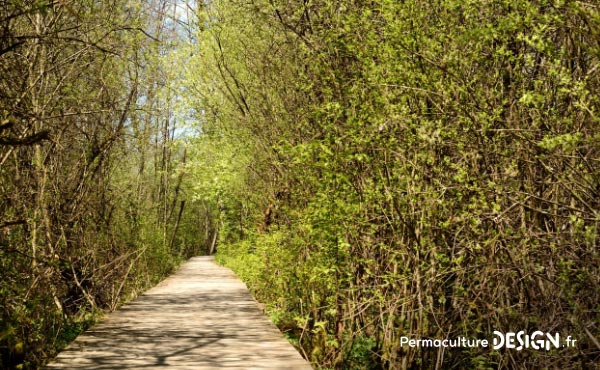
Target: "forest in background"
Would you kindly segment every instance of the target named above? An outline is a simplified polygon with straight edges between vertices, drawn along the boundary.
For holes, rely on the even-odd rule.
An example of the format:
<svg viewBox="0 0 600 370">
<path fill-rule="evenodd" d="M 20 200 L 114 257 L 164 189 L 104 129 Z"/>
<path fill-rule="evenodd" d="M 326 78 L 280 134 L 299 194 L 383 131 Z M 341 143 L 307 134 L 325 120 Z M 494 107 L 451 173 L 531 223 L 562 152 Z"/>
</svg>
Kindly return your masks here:
<svg viewBox="0 0 600 370">
<path fill-rule="evenodd" d="M 135 1 L 121 0 L 98 1 L 88 0 L 47 1 L 31 0 L 1 0 L 0 8 L 0 369 L 33 369 L 38 367 L 92 323 L 100 313 L 114 309 L 169 274 L 182 259 L 206 252 L 215 232 L 210 211 L 201 202 L 193 200 L 185 182 L 186 143 L 182 136 L 185 118 L 177 113 L 178 95 L 172 81 L 177 81 L 178 70 L 170 64 L 174 45 L 184 34 L 173 4 L 162 0 Z"/>
<path fill-rule="evenodd" d="M 98 313 L 111 310 L 163 278 L 185 257 L 217 251 L 217 259 L 237 272 L 282 331 L 317 368 L 370 369 L 463 368 L 591 368 L 600 361 L 600 265 L 598 228 L 600 221 L 600 5 L 597 1 L 549 0 L 423 1 L 237 0 L 189 1 L 0 0 L 0 352 L 3 368 L 35 369 L 92 322 Z M 400 338 L 489 338 L 493 330 L 557 332 L 577 338 L 577 346 L 549 351 L 495 351 L 488 348 L 437 349 L 400 346 Z"/>
<path fill-rule="evenodd" d="M 203 133 L 194 147 L 215 153 L 214 178 L 192 171 L 198 191 L 219 196 L 221 230 L 217 258 L 241 275 L 278 325 L 314 364 L 323 368 L 399 369 L 430 368 L 593 368 L 600 360 L 600 265 L 598 228 L 600 219 L 600 3 L 596 1 L 551 0 L 404 0 L 302 0 L 213 0 L 200 9 L 196 44 L 186 72 L 191 106 L 202 107 Z M 493 330 L 559 333 L 577 338 L 577 347 L 548 351 L 495 351 L 488 348 L 412 348 L 400 345 L 400 337 L 450 339 L 462 336 L 489 340 Z"/>
</svg>

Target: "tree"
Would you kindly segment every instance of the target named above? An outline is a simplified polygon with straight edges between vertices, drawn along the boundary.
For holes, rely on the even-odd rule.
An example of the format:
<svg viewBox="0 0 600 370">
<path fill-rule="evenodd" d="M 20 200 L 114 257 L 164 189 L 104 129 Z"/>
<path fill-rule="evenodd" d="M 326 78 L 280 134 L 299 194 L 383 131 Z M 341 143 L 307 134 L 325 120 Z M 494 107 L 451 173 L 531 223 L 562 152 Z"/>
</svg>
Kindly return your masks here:
<svg viewBox="0 0 600 370">
<path fill-rule="evenodd" d="M 228 139 L 230 145 L 214 144 L 227 152 L 243 143 L 250 154 L 238 158 L 246 169 L 239 184 L 252 220 L 269 215 L 269 226 L 247 233 L 241 241 L 225 229 L 219 257 L 240 273 L 284 329 L 293 336 L 309 359 L 324 367 L 448 367 L 587 366 L 594 364 L 598 329 L 590 330 L 596 321 L 598 262 L 597 168 L 598 141 L 595 133 L 598 45 L 595 38 L 598 16 L 595 6 L 571 1 L 556 3 L 529 1 L 482 3 L 406 1 L 346 2 L 215 1 L 207 5 L 201 14 L 204 25 L 197 38 L 204 41 L 195 57 L 202 77 L 193 80 L 198 90 L 195 108 L 207 112 L 201 127 L 210 129 L 216 144 Z M 401 347 L 400 337 L 428 338 L 489 337 L 492 328 L 521 328 L 570 333 L 583 343 L 555 354 L 490 352 L 481 348 L 452 351 Z"/>
<path fill-rule="evenodd" d="M 180 259 L 199 252 L 189 240 L 203 226 L 193 221 L 196 205 L 184 201 L 184 172 L 176 172 L 185 155 L 174 136 L 173 97 L 164 70 L 165 61 L 161 57 L 176 35 L 166 14 L 172 10 L 166 1 L 137 4 L 116 0 L 106 2 L 71 1 L 65 2 L 7 1 L 1 12 L 0 77 L 0 275 L 0 349 L 2 367 L 36 368 L 92 322 L 97 311 L 114 309 L 122 302 L 169 273 Z"/>
</svg>

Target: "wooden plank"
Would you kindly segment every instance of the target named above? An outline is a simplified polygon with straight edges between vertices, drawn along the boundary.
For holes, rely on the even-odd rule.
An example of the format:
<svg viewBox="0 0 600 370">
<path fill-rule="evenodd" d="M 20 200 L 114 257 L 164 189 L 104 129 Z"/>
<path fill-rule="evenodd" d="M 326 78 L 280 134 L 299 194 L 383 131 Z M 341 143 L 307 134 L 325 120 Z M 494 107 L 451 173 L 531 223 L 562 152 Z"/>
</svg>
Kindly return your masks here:
<svg viewBox="0 0 600 370">
<path fill-rule="evenodd" d="M 107 316 L 104 320 L 81 335 L 48 365 L 46 369 L 158 369 L 171 368 L 179 370 L 190 369 L 263 369 L 270 368 L 293 369 L 312 369 L 309 365 L 279 331 L 263 314 L 243 283 L 228 269 L 216 265 L 212 257 L 196 257 L 183 264 L 176 273 L 119 310 Z"/>
</svg>

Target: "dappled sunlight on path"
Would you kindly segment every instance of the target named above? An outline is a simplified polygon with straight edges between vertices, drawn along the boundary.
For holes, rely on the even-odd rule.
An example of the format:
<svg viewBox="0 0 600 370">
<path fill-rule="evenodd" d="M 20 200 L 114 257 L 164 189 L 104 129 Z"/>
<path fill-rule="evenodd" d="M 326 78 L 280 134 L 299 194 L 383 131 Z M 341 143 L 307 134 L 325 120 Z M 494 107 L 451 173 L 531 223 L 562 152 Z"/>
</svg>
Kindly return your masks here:
<svg viewBox="0 0 600 370">
<path fill-rule="evenodd" d="M 216 265 L 211 257 L 195 257 L 186 263 L 173 275 L 132 302 L 126 305 L 83 334 L 55 359 L 47 369 L 156 369 L 168 368 L 181 369 L 237 368 L 242 369 L 280 368 L 287 369 L 311 369 L 309 365 L 285 339 L 275 326 L 264 316 L 242 282 L 228 269 Z"/>
</svg>

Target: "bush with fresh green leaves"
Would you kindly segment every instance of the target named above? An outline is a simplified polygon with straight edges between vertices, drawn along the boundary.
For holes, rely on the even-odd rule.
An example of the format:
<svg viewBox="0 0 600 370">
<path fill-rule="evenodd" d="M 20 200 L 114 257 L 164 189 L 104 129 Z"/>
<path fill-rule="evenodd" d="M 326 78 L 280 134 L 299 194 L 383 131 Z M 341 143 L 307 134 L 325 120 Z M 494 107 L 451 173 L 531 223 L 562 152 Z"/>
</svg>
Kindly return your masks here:
<svg viewBox="0 0 600 370">
<path fill-rule="evenodd" d="M 233 181 L 207 186 L 205 174 L 203 194 L 212 187 L 215 195 L 223 185 L 241 207 L 224 207 L 221 216 L 227 219 L 219 250 L 220 260 L 238 270 L 280 325 L 312 362 L 324 368 L 515 368 L 519 367 L 586 368 L 598 362 L 600 258 L 598 251 L 600 211 L 599 159 L 600 15 L 595 3 L 572 1 L 328 1 L 213 1 L 199 8 L 202 27 L 195 36 L 197 50 L 189 69 L 192 108 L 204 112 L 200 125 L 212 134 L 203 145 L 232 162 L 215 176 L 236 177 Z M 551 351 L 494 351 L 487 348 L 441 349 L 401 347 L 399 338 L 490 338 L 493 331 L 539 330 L 577 337 L 579 346 Z"/>
</svg>

